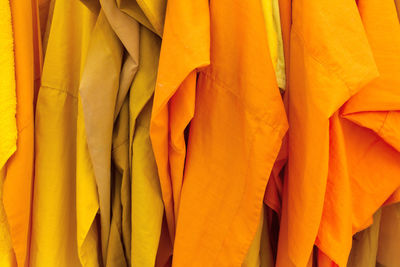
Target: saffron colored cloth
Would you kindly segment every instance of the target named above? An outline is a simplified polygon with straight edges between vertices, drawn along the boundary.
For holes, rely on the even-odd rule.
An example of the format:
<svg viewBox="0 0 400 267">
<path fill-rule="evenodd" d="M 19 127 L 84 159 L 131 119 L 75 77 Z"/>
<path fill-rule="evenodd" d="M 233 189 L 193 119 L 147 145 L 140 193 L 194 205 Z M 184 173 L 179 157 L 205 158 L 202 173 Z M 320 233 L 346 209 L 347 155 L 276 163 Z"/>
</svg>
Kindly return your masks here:
<svg viewBox="0 0 400 267">
<path fill-rule="evenodd" d="M 325 255 L 339 266 L 346 266 L 351 247 L 352 236 L 372 224 L 372 216 L 399 186 L 399 158 L 397 132 L 398 89 L 399 55 L 398 37 L 389 41 L 390 36 L 399 36 L 393 1 L 380 2 L 367 0 L 356 3 L 342 3 L 337 2 L 327 5 L 312 1 L 303 4 L 302 1 L 293 2 L 293 22 L 291 35 L 291 61 L 289 103 L 289 115 L 291 127 L 289 131 L 289 172 L 285 182 L 287 190 L 284 194 L 283 212 L 278 253 L 278 266 L 304 266 L 311 252 L 314 242 Z M 384 31 L 377 30 L 382 25 L 393 25 Z M 299 109 L 307 104 L 307 110 Z M 337 53 L 339 46 L 341 53 Z"/>
<path fill-rule="evenodd" d="M 241 2 L 213 1 L 208 7 L 208 1 L 194 1 L 187 3 L 176 1 L 168 1 L 167 10 L 153 113 L 151 133 L 154 151 L 163 151 L 163 161 L 159 162 L 156 154 L 165 205 L 172 204 L 177 223 L 172 266 L 186 266 L 193 263 L 198 266 L 240 266 L 244 260 L 259 225 L 263 198 L 269 175 L 287 128 L 286 117 L 269 53 L 267 36 L 260 1 Z M 170 169 L 180 175 L 161 176 L 162 172 L 168 174 L 168 152 L 184 154 L 180 148 L 184 147 L 183 131 L 187 124 L 181 122 L 184 117 L 190 119 L 194 107 L 194 114 L 190 127 L 182 188 L 181 172 L 170 164 Z M 162 116 L 156 108 L 157 92 L 169 98 L 180 84 L 179 91 L 173 95 L 181 99 L 169 103 L 169 107 Z M 185 106 L 190 107 L 179 113 L 179 124 L 174 122 L 175 110 Z M 211 40 L 210 59 L 208 53 L 208 34 Z M 175 146 L 175 140 L 181 140 L 183 146 Z M 184 93 L 192 97 L 185 101 L 183 97 Z M 165 137 L 161 138 L 162 129 L 166 129 Z M 175 69 L 175 75 L 171 75 L 170 69 Z M 205 67 L 209 59 L 212 66 Z M 182 126 L 176 135 L 177 125 Z M 166 91 L 174 83 L 173 90 Z M 159 147 L 164 141 L 168 141 L 163 147 Z M 170 163 L 175 160 L 170 154 Z M 233 23 L 239 20 L 244 23 L 239 24 Z M 171 84 L 171 77 L 176 80 Z M 170 118 L 169 124 L 164 120 Z M 165 118 L 159 121 L 155 118 Z"/>
<path fill-rule="evenodd" d="M 169 235 L 173 244 L 174 240 L 176 220 L 180 202 L 184 167 L 185 163 L 186 147 L 184 136 L 185 129 L 193 117 L 196 85 L 196 69 L 209 64 L 209 12 L 207 0 L 183 1 L 171 0 L 167 5 L 159 65 L 150 126 L 150 135 L 159 175 Z"/>
<path fill-rule="evenodd" d="M 318 1 L 299 1 L 292 1 L 292 18 L 290 46 L 290 63 L 288 96 L 289 116 L 289 155 L 288 171 L 284 179 L 282 211 L 282 216 L 277 261 L 277 266 L 306 266 L 312 252 L 315 240 L 317 235 L 323 208 L 329 161 L 329 119 L 332 115 L 349 97 L 349 87 L 354 91 L 377 76 L 377 72 L 360 17 L 355 3 L 349 3 L 344 1 L 325 3 Z M 352 59 L 353 63 L 349 65 L 348 58 Z M 340 47 L 341 54 L 336 53 Z M 329 71 L 334 68 L 337 72 Z"/>
<path fill-rule="evenodd" d="M 29 253 L 29 239 L 31 223 L 31 204 L 33 184 L 34 144 L 34 96 L 38 88 L 40 82 L 41 68 L 41 50 L 40 31 L 38 23 L 38 10 L 37 1 L 11 1 L 11 12 L 13 25 L 14 41 L 15 65 L 16 91 L 17 105 L 16 114 L 18 134 L 17 145 L 17 150 L 7 163 L 5 180 L 3 186 L 3 203 L 9 225 L 12 242 L 18 266 L 27 266 Z"/>
</svg>

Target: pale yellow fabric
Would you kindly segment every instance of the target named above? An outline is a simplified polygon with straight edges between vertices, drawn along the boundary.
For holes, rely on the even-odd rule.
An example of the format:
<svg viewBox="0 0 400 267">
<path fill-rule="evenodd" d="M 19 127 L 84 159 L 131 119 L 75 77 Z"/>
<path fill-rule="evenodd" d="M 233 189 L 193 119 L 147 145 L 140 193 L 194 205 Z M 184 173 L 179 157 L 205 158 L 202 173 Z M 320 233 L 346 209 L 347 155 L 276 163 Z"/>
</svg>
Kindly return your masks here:
<svg viewBox="0 0 400 267">
<path fill-rule="evenodd" d="M 85 144 L 85 132 L 82 119 L 82 111 L 78 110 L 79 102 L 78 91 L 91 34 L 97 15 L 77 0 L 54 0 L 54 8 L 50 17 L 47 46 L 42 78 L 42 85 L 39 92 L 36 113 L 36 163 L 33 208 L 30 266 L 35 267 L 62 267 L 99 266 L 98 235 L 96 224 L 91 225 L 98 210 L 97 197 L 90 162 Z"/>
<path fill-rule="evenodd" d="M 2 199 L 3 185 L 3 181 L 5 177 L 5 165 L 10 156 L 15 152 L 16 148 L 17 133 L 16 118 L 16 96 L 14 64 L 13 38 L 9 0 L 0 0 L 0 56 L 0 142 L 0 266 L 8 267 L 16 265 L 14 253 L 12 247 L 10 234 Z"/>
<path fill-rule="evenodd" d="M 268 40 L 269 49 L 273 66 L 276 74 L 276 77 L 279 88 L 285 89 L 286 85 L 285 64 L 283 43 L 281 27 L 280 15 L 279 4 L 279 0 L 261 0 L 266 28 Z"/>
<path fill-rule="evenodd" d="M 130 147 L 132 178 L 132 250 L 131 254 L 132 260 L 132 266 L 138 267 L 145 266 L 154 266 L 160 237 L 164 208 L 162 200 L 161 191 L 157 170 L 149 134 L 149 129 L 153 99 L 152 96 L 154 92 L 160 51 L 161 39 L 155 34 L 142 25 L 140 31 L 140 54 L 139 69 L 131 88 L 130 95 Z"/>
</svg>

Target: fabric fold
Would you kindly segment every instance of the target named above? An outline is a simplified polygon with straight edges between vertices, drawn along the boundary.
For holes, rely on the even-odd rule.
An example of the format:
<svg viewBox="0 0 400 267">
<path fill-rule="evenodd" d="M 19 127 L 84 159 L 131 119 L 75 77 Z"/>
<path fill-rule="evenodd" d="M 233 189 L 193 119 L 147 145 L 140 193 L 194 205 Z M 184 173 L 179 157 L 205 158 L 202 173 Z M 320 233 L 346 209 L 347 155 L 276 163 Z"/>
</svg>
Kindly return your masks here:
<svg viewBox="0 0 400 267">
<path fill-rule="evenodd" d="M 26 266 L 29 259 L 29 247 L 31 220 L 31 207 L 33 182 L 34 146 L 34 97 L 37 84 L 36 78 L 39 76 L 40 81 L 41 68 L 40 33 L 37 22 L 38 16 L 38 10 L 37 1 L 11 1 L 11 12 L 13 25 L 14 41 L 15 67 L 16 91 L 17 104 L 16 115 L 18 133 L 17 146 L 17 150 L 7 164 L 3 187 L 3 203 L 9 225 L 12 242 L 18 266 Z"/>
<path fill-rule="evenodd" d="M 77 266 L 99 266 L 102 252 L 98 249 L 97 230 L 96 225 L 92 224 L 98 210 L 97 191 L 91 175 L 90 159 L 85 146 L 85 135 L 79 97 L 79 86 L 85 63 L 93 28 L 98 16 L 77 0 L 71 1 L 55 0 L 52 4 L 49 26 L 46 33 L 47 39 L 46 55 L 43 67 L 42 84 L 39 92 L 36 110 L 35 133 L 35 175 L 32 220 L 32 228 L 30 260 L 30 266 Z"/>
<path fill-rule="evenodd" d="M 283 104 L 277 84 L 268 46 L 268 41 L 260 1 L 221 1 L 210 1 L 210 66 L 201 68 L 197 76 L 194 116 L 190 123 L 187 151 L 174 246 L 173 266 L 186 266 L 193 263 L 197 266 L 241 266 L 259 225 L 264 193 L 272 168 L 288 126 Z M 164 32 L 164 41 L 167 35 L 167 22 Z"/>
<path fill-rule="evenodd" d="M 316 242 L 318 247 L 339 266 L 346 266 L 348 256 L 350 252 L 353 235 L 371 225 L 373 216 L 387 200 L 400 187 L 400 169 L 398 165 L 400 158 L 398 133 L 400 132 L 398 104 L 397 97 L 400 84 L 400 25 L 396 20 L 395 7 L 392 1 L 381 2 L 373 0 L 358 1 L 358 7 L 371 50 L 379 73 L 378 77 L 365 86 L 347 102 L 338 115 L 331 119 L 331 142 L 328 181 L 326 191 L 324 209 Z M 343 115 L 348 104 L 348 109 L 357 112 Z M 386 30 L 382 31 L 381 25 L 387 25 Z"/>
<path fill-rule="evenodd" d="M 323 3 L 318 1 L 300 1 L 292 1 L 292 20 L 290 46 L 290 63 L 288 97 L 288 109 L 289 125 L 288 142 L 289 146 L 288 155 L 288 172 L 284 180 L 281 227 L 278 252 L 277 266 L 306 266 L 309 261 L 318 232 L 323 210 L 326 190 L 331 161 L 330 119 L 349 98 L 378 76 L 378 72 L 368 40 L 357 7 L 356 3 L 343 1 L 337 2 Z"/>
<path fill-rule="evenodd" d="M 185 154 L 184 129 L 170 128 L 170 114 L 179 114 L 185 127 L 192 116 L 194 108 L 194 99 L 191 97 L 173 104 L 176 92 L 181 88 L 185 88 L 183 95 L 193 96 L 195 88 L 194 80 L 196 76 L 196 69 L 209 64 L 209 18 L 208 3 L 202 0 L 183 2 L 173 0 L 168 1 L 161 52 L 150 127 L 150 135 L 159 175 L 169 232 L 169 236 L 174 240 L 177 215 L 175 212 L 178 207 L 174 204 L 174 200 L 181 198 L 179 192 L 174 192 L 174 188 L 180 188 L 183 175 L 183 164 L 176 166 L 170 164 L 169 159 L 172 153 L 178 154 L 179 162 L 184 162 Z M 178 143 L 169 136 L 179 136 Z M 174 170 L 177 175 L 173 178 L 170 170 Z M 175 113 L 180 108 L 185 112 Z"/>
<path fill-rule="evenodd" d="M 155 161 L 150 139 L 150 123 L 154 89 L 156 85 L 157 71 L 161 44 L 161 40 L 156 34 L 145 27 L 141 25 L 140 30 L 140 52 L 139 69 L 130 89 L 129 102 L 130 117 L 129 146 L 129 152 L 131 168 L 131 197 L 132 213 L 131 217 L 132 227 L 131 254 L 132 262 L 132 266 L 155 266 L 156 257 L 160 239 L 164 207 L 162 200 L 161 190 Z"/>
<path fill-rule="evenodd" d="M 105 12 L 101 9 L 95 25 L 90 43 L 85 66 L 79 88 L 79 93 L 82 103 L 84 123 L 89 154 L 92 164 L 97 187 L 99 201 L 101 228 L 101 241 L 103 264 L 109 266 L 107 261 L 109 250 L 113 250 L 109 245 L 111 217 L 111 163 L 112 137 L 115 107 L 119 86 L 120 72 L 122 64 L 123 48 L 121 43 L 112 28 L 106 17 Z"/>
</svg>

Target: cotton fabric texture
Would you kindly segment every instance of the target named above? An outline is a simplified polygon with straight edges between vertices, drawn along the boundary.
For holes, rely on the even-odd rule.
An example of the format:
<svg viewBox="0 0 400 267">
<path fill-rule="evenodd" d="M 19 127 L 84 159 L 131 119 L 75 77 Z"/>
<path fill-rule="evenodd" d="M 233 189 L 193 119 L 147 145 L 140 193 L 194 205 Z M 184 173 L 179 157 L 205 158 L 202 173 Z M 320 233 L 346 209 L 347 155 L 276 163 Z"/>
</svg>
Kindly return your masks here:
<svg viewBox="0 0 400 267">
<path fill-rule="evenodd" d="M 309 1 L 305 3 L 309 8 L 300 7 L 301 1 L 293 2 L 293 22 L 291 34 L 289 112 L 290 123 L 288 176 L 286 182 L 287 190 L 284 194 L 280 242 L 278 252 L 278 266 L 305 265 L 309 258 L 314 242 L 336 265 L 345 266 L 351 247 L 352 235 L 364 229 L 372 223 L 372 216 L 379 208 L 398 188 L 398 149 L 396 134 L 398 130 L 394 123 L 397 119 L 397 93 L 395 89 L 398 77 L 397 54 L 393 58 L 392 52 L 399 49 L 397 37 L 392 42 L 385 39 L 392 35 L 399 36 L 394 6 L 391 1 L 379 4 L 375 1 L 359 1 L 358 6 L 354 3 L 336 3 L 329 4 Z M 383 23 L 393 26 L 390 31 L 383 33 L 377 27 Z M 342 16 L 336 16 L 335 8 L 340 7 Z M 307 103 L 307 113 L 299 109 Z M 347 25 L 338 33 L 344 19 Z M 339 45 L 341 53 L 334 52 Z M 323 9 L 324 13 L 314 11 Z"/>
<path fill-rule="evenodd" d="M 98 210 L 96 188 L 93 182 L 91 161 L 81 144 L 86 142 L 82 124 L 77 122 L 82 120 L 82 111 L 79 107 L 79 84 L 82 74 L 93 28 L 96 21 L 96 14 L 78 1 L 56 0 L 54 3 L 48 37 L 43 68 L 42 83 L 39 93 L 36 109 L 35 136 L 35 175 L 30 262 L 30 266 L 98 266 L 100 257 L 97 248 L 98 240 L 97 224 L 92 224 Z M 87 174 L 82 178 L 81 173 Z"/>
</svg>

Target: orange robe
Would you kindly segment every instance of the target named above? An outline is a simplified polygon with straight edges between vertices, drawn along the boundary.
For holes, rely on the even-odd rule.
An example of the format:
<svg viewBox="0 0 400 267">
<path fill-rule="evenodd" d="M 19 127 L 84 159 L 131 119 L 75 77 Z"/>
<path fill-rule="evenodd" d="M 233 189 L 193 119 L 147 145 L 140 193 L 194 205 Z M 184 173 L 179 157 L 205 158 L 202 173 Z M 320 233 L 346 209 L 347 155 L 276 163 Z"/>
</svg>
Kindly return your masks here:
<svg viewBox="0 0 400 267">
<path fill-rule="evenodd" d="M 175 232 L 176 216 L 178 211 L 185 159 L 186 147 L 184 136 L 184 132 L 194 113 L 195 92 L 197 68 L 209 65 L 209 25 L 208 2 L 203 0 L 186 1 L 168 0 L 161 50 L 150 128 L 150 134 L 154 153 L 157 164 L 165 209 L 165 213 L 170 237 L 172 243 Z"/>
<path fill-rule="evenodd" d="M 32 188 L 33 180 L 34 140 L 34 94 L 39 85 L 35 80 L 40 76 L 41 63 L 40 38 L 40 33 L 38 23 L 38 8 L 37 1 L 23 0 L 25 1 L 10 1 L 13 25 L 14 39 L 16 83 L 17 109 L 17 126 L 18 130 L 17 149 L 15 153 L 7 164 L 7 174 L 4 182 L 3 195 L 3 202 L 10 228 L 10 232 L 14 251 L 17 259 L 18 266 L 27 266 L 27 259 L 29 250 L 31 215 Z"/>
<path fill-rule="evenodd" d="M 305 266 L 311 253 L 314 242 L 334 263 L 327 261 L 322 266 L 329 266 L 335 264 L 346 266 L 353 234 L 367 227 L 372 221 L 373 214 L 400 185 L 399 122 L 400 42 L 399 25 L 395 17 L 395 9 L 392 1 L 361 0 L 357 3 L 342 1 L 336 2 L 306 1 L 293 2 L 293 23 L 291 35 L 291 62 L 289 101 L 289 119 L 291 127 L 289 131 L 289 163 L 288 176 L 284 185 L 283 210 L 277 266 Z"/>
<path fill-rule="evenodd" d="M 207 0 L 185 1 L 170 0 L 168 3 L 153 113 L 151 135 L 159 171 L 167 218 L 170 226 L 170 233 L 174 233 L 174 224 L 177 219 L 173 261 L 172 266 L 241 266 L 259 224 L 264 192 L 271 170 L 287 128 L 287 121 L 269 53 L 267 38 L 260 1 L 233 1 L 224 0 L 212 1 L 209 6 Z M 185 145 L 183 132 L 194 111 L 194 116 L 191 122 L 182 188 L 182 177 Z M 199 68 L 208 64 L 209 59 L 211 63 L 210 67 Z M 208 40 L 210 32 L 211 48 Z"/>
</svg>

